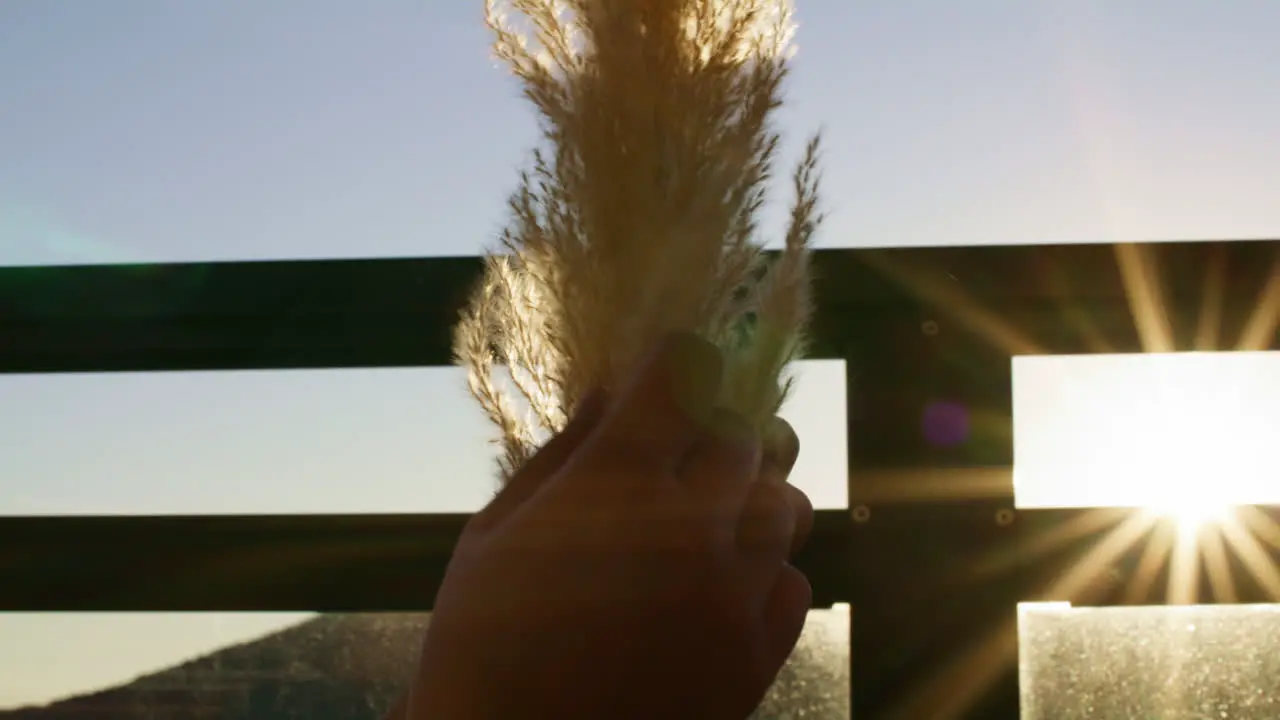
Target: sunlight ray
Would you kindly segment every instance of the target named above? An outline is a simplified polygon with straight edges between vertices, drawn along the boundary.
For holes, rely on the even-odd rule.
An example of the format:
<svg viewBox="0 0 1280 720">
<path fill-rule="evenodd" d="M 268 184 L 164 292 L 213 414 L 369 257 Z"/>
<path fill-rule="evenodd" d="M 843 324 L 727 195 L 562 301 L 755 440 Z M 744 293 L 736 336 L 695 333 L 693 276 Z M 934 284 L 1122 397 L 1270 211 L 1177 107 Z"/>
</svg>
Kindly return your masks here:
<svg viewBox="0 0 1280 720">
<path fill-rule="evenodd" d="M 1237 517 L 1244 529 L 1274 549 L 1280 551 L 1280 524 L 1257 507 L 1244 506 L 1237 509 Z"/>
<path fill-rule="evenodd" d="M 1001 622 L 993 628 L 968 652 L 951 662 L 928 683 L 923 691 L 910 694 L 908 699 L 888 715 L 893 720 L 915 720 L 919 718 L 933 718 L 939 720 L 949 720 L 967 717 L 970 709 L 999 679 L 1002 674 L 1017 661 L 1017 624 L 1016 616 Z"/>
<path fill-rule="evenodd" d="M 1240 524 L 1230 523 L 1224 525 L 1222 529 L 1223 536 L 1244 564 L 1245 568 L 1253 578 L 1270 596 L 1272 600 L 1280 600 L 1280 570 L 1259 541 Z"/>
<path fill-rule="evenodd" d="M 1125 604 L 1136 604 L 1144 601 L 1150 597 L 1161 569 L 1165 566 L 1175 546 L 1177 533 L 1172 524 L 1167 522 L 1156 525 L 1144 547 L 1136 567 L 1122 595 Z"/>
<path fill-rule="evenodd" d="M 1199 569 L 1199 554 L 1195 535 L 1187 532 L 1180 528 L 1176 535 L 1176 539 L 1170 557 L 1170 565 L 1165 598 L 1166 604 L 1175 605 L 1195 604 L 1198 595 Z"/>
<path fill-rule="evenodd" d="M 859 503 L 902 503 L 991 498 L 1009 496 L 1012 486 L 1011 469 L 1005 466 L 965 468 L 922 468 L 861 471 L 855 471 L 851 484 Z"/>
<path fill-rule="evenodd" d="M 978 561 L 976 572 L 981 575 L 993 574 L 1011 569 L 1022 563 L 1051 553 L 1079 539 L 1116 526 L 1132 512 L 1128 508 L 1089 508 L 1070 520 L 1027 536 L 1020 543 L 1011 543 L 984 559 Z"/>
<path fill-rule="evenodd" d="M 1094 585 L 1097 578 L 1101 576 L 1111 563 L 1136 546 L 1158 522 L 1158 518 L 1148 513 L 1134 513 L 1106 534 L 1060 577 L 1046 588 L 1042 599 L 1046 601 L 1064 601 L 1079 602 Z"/>
<path fill-rule="evenodd" d="M 1001 621 L 968 651 L 951 660 L 916 692 L 904 706 L 895 710 L 891 717 L 905 720 L 922 717 L 937 718 L 963 718 L 976 701 L 983 696 L 1016 660 L 1017 652 L 1017 616 Z M 1138 543 L 1156 522 L 1156 517 L 1147 513 L 1134 513 L 1106 534 L 1059 578 L 1047 586 L 1042 593 L 1045 601 L 1064 600 L 1075 602 L 1087 602 L 1105 586 L 1096 582 L 1108 566 Z"/>
<path fill-rule="evenodd" d="M 1272 264 L 1271 271 L 1266 283 L 1255 302 L 1255 307 L 1245 324 L 1236 348 L 1241 351 L 1258 350 L 1268 350 L 1274 343 L 1277 330 L 1280 325 L 1280 252 L 1277 252 Z"/>
<path fill-rule="evenodd" d="M 1031 355 L 1044 354 L 1048 351 L 998 315 L 967 294 L 955 283 L 943 283 L 929 277 L 926 273 L 898 262 L 882 253 L 866 253 L 864 257 L 868 263 L 935 309 L 948 315 L 974 334 L 988 341 L 995 347 L 1011 355 Z"/>
<path fill-rule="evenodd" d="M 1234 579 L 1232 575 L 1227 552 L 1222 535 L 1223 529 L 1216 527 L 1205 527 L 1200 534 L 1200 543 L 1202 554 L 1202 562 L 1212 590 L 1214 601 L 1221 603 L 1237 603 L 1238 599 Z"/>
<path fill-rule="evenodd" d="M 1057 303 L 1063 322 L 1076 332 L 1088 352 L 1106 354 L 1115 353 L 1115 348 L 1106 337 L 1092 317 L 1081 308 L 1069 301 Z M 1048 289 L 1053 298 L 1071 298 L 1074 294 L 1072 288 L 1067 284 L 1059 266 L 1054 266 L 1046 275 Z"/>
<path fill-rule="evenodd" d="M 1171 352 L 1175 349 L 1171 327 L 1159 288 L 1158 269 L 1155 262 L 1151 245 L 1142 243 L 1117 243 L 1114 248 L 1125 291 L 1144 352 Z"/>
<path fill-rule="evenodd" d="M 1195 349 L 1201 351 L 1209 351 L 1218 349 L 1221 335 L 1222 315 L 1225 298 L 1227 271 L 1227 254 L 1224 248 L 1216 246 L 1211 248 L 1205 271 L 1200 313 L 1197 319 L 1197 326 L 1194 344 Z"/>
</svg>

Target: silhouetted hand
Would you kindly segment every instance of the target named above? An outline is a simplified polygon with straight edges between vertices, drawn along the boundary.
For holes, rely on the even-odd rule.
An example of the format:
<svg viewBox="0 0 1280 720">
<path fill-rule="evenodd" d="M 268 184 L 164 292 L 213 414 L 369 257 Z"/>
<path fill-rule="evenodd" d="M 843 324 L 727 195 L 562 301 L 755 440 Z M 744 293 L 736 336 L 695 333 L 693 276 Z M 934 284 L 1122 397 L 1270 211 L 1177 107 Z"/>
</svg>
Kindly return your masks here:
<svg viewBox="0 0 1280 720">
<path fill-rule="evenodd" d="M 739 416 L 711 408 L 723 367 L 718 350 L 689 334 L 670 335 L 612 399 L 599 392 L 587 398 L 565 430 L 547 443 L 465 529 L 437 599 L 409 696 L 393 714 L 411 720 L 684 718 L 742 720 L 755 709 L 798 640 L 811 600 L 810 584 L 787 560 L 809 532 L 813 510 L 806 496 L 785 482 L 800 448 L 787 423 L 777 419 L 764 443 Z"/>
</svg>

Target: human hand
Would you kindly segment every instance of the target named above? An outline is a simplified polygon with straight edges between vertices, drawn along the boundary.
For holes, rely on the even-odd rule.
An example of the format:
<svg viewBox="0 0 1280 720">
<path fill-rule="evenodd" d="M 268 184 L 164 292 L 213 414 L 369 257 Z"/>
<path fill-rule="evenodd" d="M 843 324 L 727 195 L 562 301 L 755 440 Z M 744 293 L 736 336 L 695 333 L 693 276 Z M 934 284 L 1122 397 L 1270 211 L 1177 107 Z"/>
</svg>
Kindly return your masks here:
<svg viewBox="0 0 1280 720">
<path fill-rule="evenodd" d="M 812 597 L 807 579 L 787 562 L 812 527 L 812 508 L 805 495 L 785 482 L 799 450 L 794 431 L 777 419 L 763 442 L 743 419 L 711 407 L 723 367 L 718 350 L 691 335 L 672 334 L 611 399 L 598 392 L 585 400 L 566 429 L 547 443 L 464 529 L 437 599 L 409 695 L 394 714 L 407 720 L 688 718 L 742 720 L 757 707 L 799 638 Z"/>
</svg>

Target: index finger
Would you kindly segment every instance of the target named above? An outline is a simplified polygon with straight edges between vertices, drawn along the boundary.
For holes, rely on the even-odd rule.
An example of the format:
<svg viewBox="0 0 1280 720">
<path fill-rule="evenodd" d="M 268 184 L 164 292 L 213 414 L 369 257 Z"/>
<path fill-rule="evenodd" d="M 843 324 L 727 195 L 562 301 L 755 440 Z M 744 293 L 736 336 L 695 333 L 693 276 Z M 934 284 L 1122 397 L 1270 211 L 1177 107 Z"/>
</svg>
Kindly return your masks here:
<svg viewBox="0 0 1280 720">
<path fill-rule="evenodd" d="M 723 369 L 723 358 L 715 346 L 691 333 L 670 333 L 639 366 L 638 371 L 614 398 L 613 404 L 584 446 L 583 451 L 592 460 L 588 463 L 604 462 L 615 466 L 619 463 L 645 474 L 673 474 L 699 438 L 719 391 Z"/>
</svg>

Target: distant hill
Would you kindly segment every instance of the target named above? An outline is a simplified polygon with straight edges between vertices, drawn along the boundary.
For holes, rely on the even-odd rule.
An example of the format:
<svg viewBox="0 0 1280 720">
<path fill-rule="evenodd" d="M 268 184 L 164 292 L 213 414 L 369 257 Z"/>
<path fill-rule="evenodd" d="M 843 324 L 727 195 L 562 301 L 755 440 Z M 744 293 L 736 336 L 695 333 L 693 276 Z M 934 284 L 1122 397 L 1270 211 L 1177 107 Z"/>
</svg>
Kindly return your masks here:
<svg viewBox="0 0 1280 720">
<path fill-rule="evenodd" d="M 268 719 L 375 720 L 388 708 L 402 686 L 414 660 L 426 615 L 387 614 L 325 615 L 257 640 L 219 650 L 214 653 L 138 679 L 120 687 L 63 700 L 44 707 L 0 712 L 0 720 L 264 720 Z"/>
<path fill-rule="evenodd" d="M 380 720 L 401 693 L 414 661 L 428 616 L 420 614 L 355 614 L 323 616 L 248 643 L 233 646 L 108 690 L 65 699 L 46 706 L 0 711 L 0 720 Z M 847 655 L 832 657 L 837 648 L 848 647 L 841 637 L 832 637 L 824 613 L 818 615 L 756 718 L 766 720 L 800 717 L 822 720 L 843 720 L 849 717 Z M 847 637 L 841 623 L 833 623 L 838 633 Z"/>
</svg>

